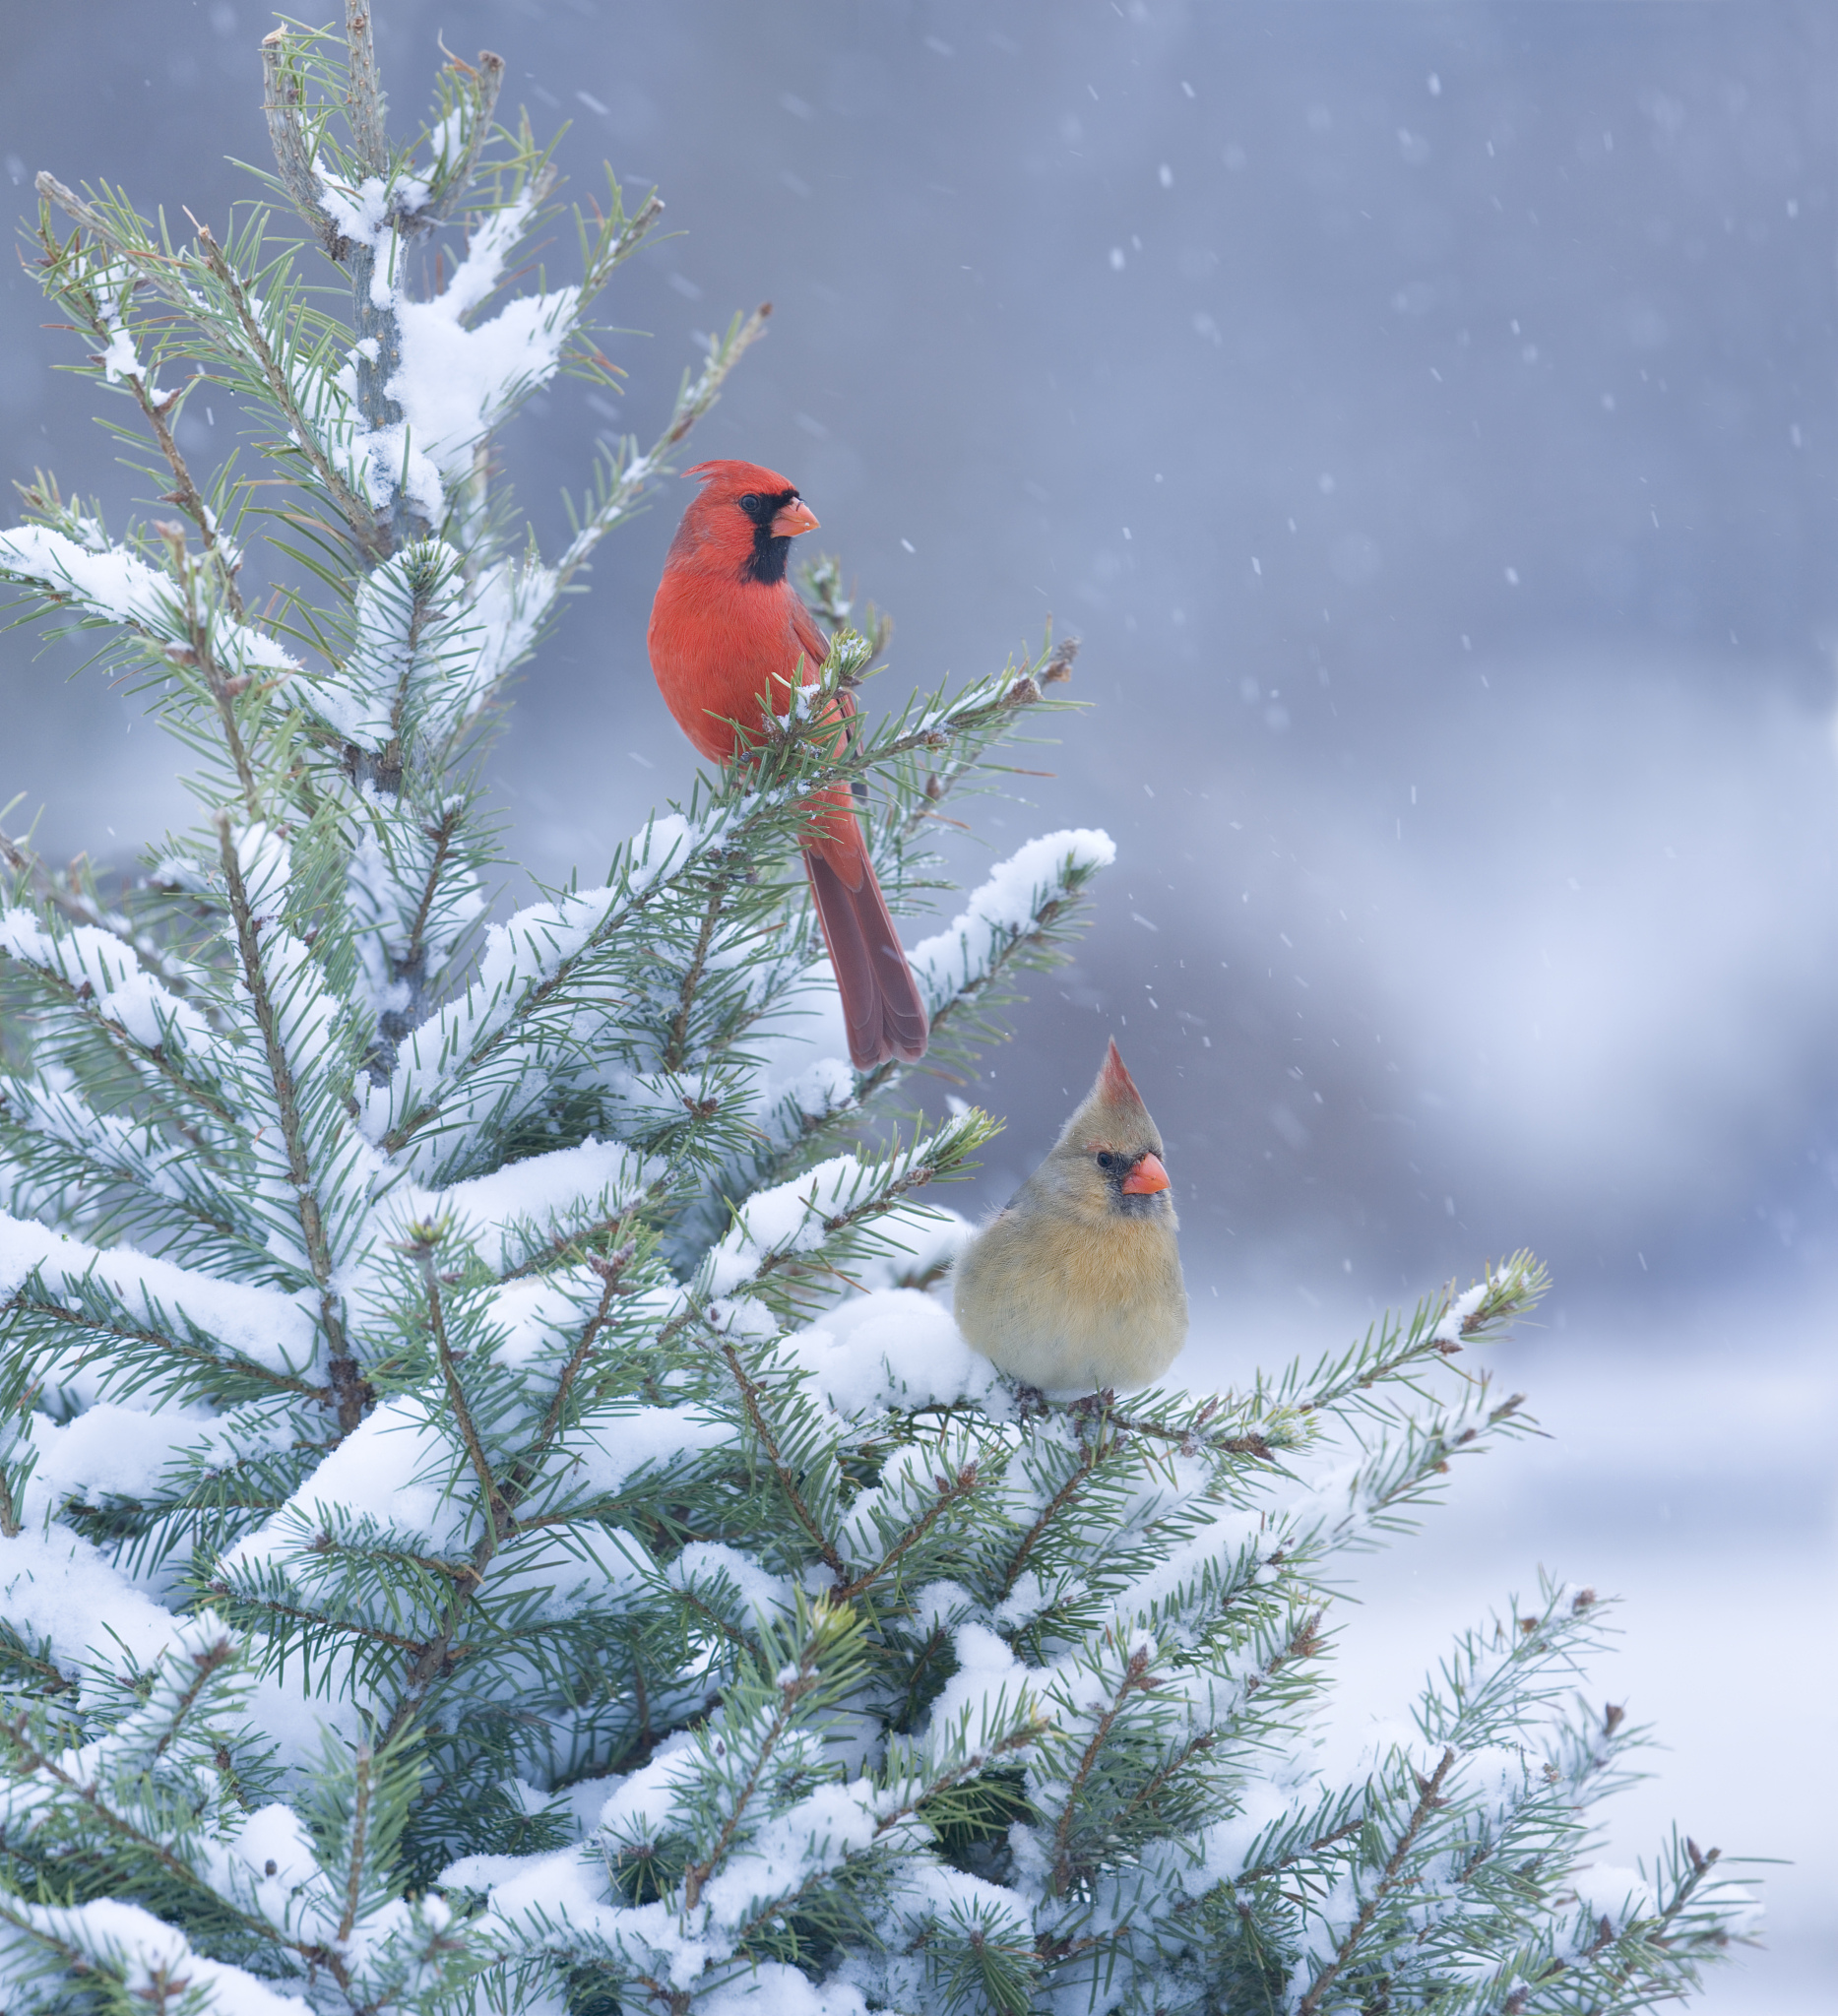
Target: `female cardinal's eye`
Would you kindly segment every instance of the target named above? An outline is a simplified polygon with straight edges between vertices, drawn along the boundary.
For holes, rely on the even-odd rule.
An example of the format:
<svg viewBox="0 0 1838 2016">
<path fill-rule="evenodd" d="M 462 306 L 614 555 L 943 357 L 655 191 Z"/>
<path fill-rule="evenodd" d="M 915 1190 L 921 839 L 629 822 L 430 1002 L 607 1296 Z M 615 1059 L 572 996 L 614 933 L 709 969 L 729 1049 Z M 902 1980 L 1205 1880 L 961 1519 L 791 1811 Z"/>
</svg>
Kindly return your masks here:
<svg viewBox="0 0 1838 2016">
<path fill-rule="evenodd" d="M 1096 1159 L 1100 1167 L 1109 1171 L 1117 1166 L 1119 1158 L 1110 1152 L 1100 1152 Z"/>
</svg>

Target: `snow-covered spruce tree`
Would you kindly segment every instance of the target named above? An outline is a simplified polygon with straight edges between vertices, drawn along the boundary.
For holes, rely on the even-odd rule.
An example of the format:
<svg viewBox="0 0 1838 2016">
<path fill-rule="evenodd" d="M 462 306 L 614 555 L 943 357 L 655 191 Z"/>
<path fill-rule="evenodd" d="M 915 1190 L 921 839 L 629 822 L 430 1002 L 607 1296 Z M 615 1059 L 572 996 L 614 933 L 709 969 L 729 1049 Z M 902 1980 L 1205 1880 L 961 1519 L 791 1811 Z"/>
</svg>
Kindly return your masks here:
<svg viewBox="0 0 1838 2016">
<path fill-rule="evenodd" d="M 262 45 L 281 197 L 318 245 L 278 238 L 266 209 L 176 243 L 114 193 L 41 181 L 41 281 L 127 412 L 168 512 L 121 538 L 40 476 L 0 566 L 31 602 L 89 628 L 194 754 L 201 818 L 116 896 L 6 840 L 0 1131 L 0 2005 L 9 2011 L 623 2012 L 1629 2010 L 1683 1989 L 1739 1921 L 1714 1857 L 1676 1841 L 1645 1875 L 1591 1866 L 1591 1803 L 1625 1778 L 1632 1733 L 1618 1712 L 1559 1707 L 1602 1624 L 1592 1596 L 1553 1589 L 1459 1645 L 1414 1709 L 1339 1770 L 1316 1746 L 1334 1561 L 1409 1514 L 1450 1464 L 1523 1419 L 1451 1360 L 1531 1304 L 1541 1277 L 1522 1257 L 1330 1358 L 1215 1398 L 1170 1392 L 1044 1405 L 974 1358 L 929 1293 L 957 1228 L 913 1194 L 963 1167 L 993 1124 L 974 1109 L 931 1133 L 870 1118 L 894 1072 L 853 1073 L 792 853 L 813 784 L 862 784 L 882 881 L 908 908 L 931 877 L 926 821 L 1067 669 L 1064 648 L 873 724 L 843 752 L 804 721 L 619 849 L 608 873 L 483 928 L 492 852 L 477 761 L 506 681 L 602 537 L 631 512 L 762 325 L 739 320 L 684 388 L 655 448 L 611 456 L 553 564 L 520 541 L 491 480 L 490 431 L 558 369 L 609 374 L 585 325 L 594 294 L 654 221 L 609 186 L 574 284 L 516 294 L 504 278 L 550 196 L 544 153 L 492 122 L 502 64 L 450 65 L 413 145 L 389 145 L 366 19 L 353 5 L 344 49 L 289 30 Z M 1109 842 L 1079 831 L 1031 842 L 913 954 L 943 1057 L 965 1051 L 1015 970 L 1044 961 Z M 265 473 L 194 468 L 175 431 L 199 386 L 236 405 Z M 830 579 L 814 588 L 837 632 L 831 685 L 866 669 Z M 306 274 L 319 253 L 349 297 L 343 317 Z"/>
</svg>

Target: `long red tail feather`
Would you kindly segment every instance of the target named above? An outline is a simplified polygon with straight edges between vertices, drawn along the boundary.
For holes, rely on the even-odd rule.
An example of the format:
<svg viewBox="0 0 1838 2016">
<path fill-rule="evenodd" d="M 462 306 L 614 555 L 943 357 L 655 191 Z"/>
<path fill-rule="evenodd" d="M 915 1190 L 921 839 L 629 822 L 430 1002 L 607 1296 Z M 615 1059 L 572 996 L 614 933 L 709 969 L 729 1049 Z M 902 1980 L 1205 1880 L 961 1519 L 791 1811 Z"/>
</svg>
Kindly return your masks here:
<svg viewBox="0 0 1838 2016">
<path fill-rule="evenodd" d="M 873 871 L 857 837 L 853 860 L 836 860 L 845 850 L 834 844 L 802 850 L 815 907 L 842 999 L 851 1057 L 857 1070 L 868 1070 L 894 1056 L 912 1063 L 925 1054 L 928 1018 Z M 857 870 L 846 879 L 844 866 Z"/>
</svg>

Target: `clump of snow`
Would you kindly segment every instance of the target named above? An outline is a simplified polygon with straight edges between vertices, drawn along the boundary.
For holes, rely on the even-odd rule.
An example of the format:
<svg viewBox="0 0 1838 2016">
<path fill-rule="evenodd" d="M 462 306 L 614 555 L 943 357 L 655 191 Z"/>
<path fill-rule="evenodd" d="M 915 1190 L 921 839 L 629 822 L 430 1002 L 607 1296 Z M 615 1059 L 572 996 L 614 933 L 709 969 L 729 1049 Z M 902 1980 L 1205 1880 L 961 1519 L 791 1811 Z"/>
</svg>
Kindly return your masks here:
<svg viewBox="0 0 1838 2016">
<path fill-rule="evenodd" d="M 190 1049 L 209 1040 L 209 1026 L 193 1004 L 169 992 L 159 978 L 144 967 L 138 953 L 114 932 L 95 925 L 79 924 L 54 931 L 46 929 L 32 912 L 19 907 L 0 914 L 0 952 L 59 977 L 88 1002 L 102 1019 L 116 1024 L 148 1050 L 163 1045 L 180 1050 Z"/>
<path fill-rule="evenodd" d="M 729 1445 L 732 1433 L 727 1422 L 687 1407 L 635 1406 L 611 1417 L 596 1420 L 591 1431 L 577 1432 L 567 1443 L 566 1490 L 571 1499 L 592 1495 L 611 1499 L 621 1492 L 641 1470 L 664 1470 L 683 1459 Z"/>
<path fill-rule="evenodd" d="M 1651 1884 L 1637 1869 L 1598 1863 L 1586 1864 L 1572 1871 L 1567 1881 L 1580 1903 L 1597 1916 L 1607 1915 L 1617 1925 L 1636 1916 L 1652 1916 L 1658 1908 Z"/>
<path fill-rule="evenodd" d="M 706 1257 L 698 1289 L 705 1299 L 725 1298 L 757 1278 L 769 1261 L 818 1247 L 831 1235 L 831 1222 L 850 1210 L 869 1187 L 869 1171 L 853 1154 L 828 1159 L 800 1176 L 754 1193 L 739 1210 L 731 1229 Z M 929 1144 L 922 1141 L 912 1150 L 912 1162 L 922 1162 Z"/>
<path fill-rule="evenodd" d="M 472 1508 L 450 1489 L 451 1443 L 418 1398 L 403 1397 L 381 1402 L 317 1467 L 284 1508 L 221 1557 L 221 1572 L 228 1576 L 258 1568 L 292 1551 L 301 1533 L 325 1526 L 341 1527 L 367 1517 L 396 1534 L 414 1534 L 432 1549 L 458 1543 Z"/>
<path fill-rule="evenodd" d="M 790 1613 L 794 1602 L 792 1586 L 788 1579 L 770 1574 L 751 1556 L 724 1543 L 693 1542 L 682 1548 L 664 1570 L 665 1579 L 674 1587 L 687 1587 L 696 1582 L 726 1578 L 733 1586 L 743 1604 L 755 1614 L 768 1617 Z"/>
<path fill-rule="evenodd" d="M 473 318 L 502 284 L 510 257 L 534 218 L 539 202 L 534 187 L 475 225 L 467 251 L 440 293 L 421 301 L 408 299 L 398 269 L 400 246 L 395 220 L 426 206 L 428 185 L 407 176 L 390 185 L 374 175 L 351 188 L 319 171 L 320 198 L 346 236 L 371 250 L 370 302 L 396 319 L 400 361 L 382 389 L 401 410 L 401 419 L 359 427 L 353 439 L 368 493 L 382 505 L 401 487 L 428 523 L 439 526 L 445 515 L 446 485 L 470 473 L 475 447 L 526 395 L 553 378 L 581 314 L 582 294 L 579 285 L 511 298 L 485 321 Z M 357 391 L 355 357 L 340 373 L 340 387 L 354 405 Z"/>
<path fill-rule="evenodd" d="M 77 1673 L 99 1657 L 125 1657 L 140 1669 L 151 1665 L 171 1641 L 178 1622 L 169 1611 L 136 1587 L 90 1543 L 65 1527 L 52 1526 L 40 1533 L 23 1531 L 14 1538 L 0 1538 L 0 1606 L 11 1627 L 30 1643 L 45 1643 L 53 1663 L 67 1674 Z"/>
<path fill-rule="evenodd" d="M 38 1413 L 30 1417 L 29 1431 L 38 1459 L 29 1485 L 28 1511 L 52 1510 L 70 1498 L 105 1493 L 128 1497 L 151 1496 L 162 1472 L 180 1452 L 192 1446 L 209 1424 L 209 1417 L 170 1407 L 156 1413 L 100 1401 L 61 1424 Z"/>
<path fill-rule="evenodd" d="M 879 1292 L 842 1303 L 816 1324 L 788 1339 L 783 1351 L 794 1364 L 810 1372 L 817 1390 L 838 1414 L 859 1419 L 884 1411 L 987 1398 L 1000 1384 L 994 1364 L 971 1348 L 942 1304 L 924 1292 L 905 1288 Z"/>
<path fill-rule="evenodd" d="M 661 1160 L 642 1156 L 620 1143 L 589 1137 L 576 1146 L 531 1157 L 434 1193 L 405 1184 L 391 1192 L 385 1212 L 401 1231 L 411 1220 L 447 1222 L 452 1234 L 475 1245 L 487 1265 L 500 1272 L 521 1264 L 546 1243 L 611 1221 L 642 1200 L 649 1185 L 664 1174 Z"/>
<path fill-rule="evenodd" d="M 1463 1325 L 1481 1306 L 1495 1285 L 1490 1277 L 1474 1285 L 1454 1298 L 1433 1331 L 1433 1341 L 1458 1346 L 1463 1343 Z"/>
<path fill-rule="evenodd" d="M 107 383 L 115 383 L 124 377 L 139 380 L 144 374 L 131 333 L 118 321 L 113 326 L 109 345 L 99 358 Z"/>
</svg>

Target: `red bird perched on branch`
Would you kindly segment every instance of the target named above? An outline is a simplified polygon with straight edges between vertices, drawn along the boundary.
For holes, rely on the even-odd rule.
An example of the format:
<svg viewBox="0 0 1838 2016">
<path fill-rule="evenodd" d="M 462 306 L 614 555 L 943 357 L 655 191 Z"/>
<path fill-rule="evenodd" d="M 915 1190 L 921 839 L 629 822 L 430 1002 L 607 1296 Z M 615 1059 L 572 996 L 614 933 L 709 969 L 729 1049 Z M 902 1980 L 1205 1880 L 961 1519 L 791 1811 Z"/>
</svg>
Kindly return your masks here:
<svg viewBox="0 0 1838 2016">
<path fill-rule="evenodd" d="M 726 764 L 746 752 L 752 723 L 764 729 L 763 696 L 778 716 L 788 713 L 794 688 L 815 682 L 829 643 L 786 576 L 791 539 L 819 524 L 792 484 L 769 469 L 739 461 L 713 461 L 686 472 L 704 486 L 686 511 L 669 550 L 647 631 L 649 655 L 660 688 L 676 722 L 703 756 Z M 842 998 L 851 1058 L 857 1069 L 868 1070 L 894 1056 L 912 1062 L 925 1053 L 926 1014 L 872 868 L 848 786 L 836 786 L 806 802 L 816 816 L 800 846 L 817 914 Z M 847 695 L 837 696 L 835 719 L 855 712 Z"/>
</svg>

